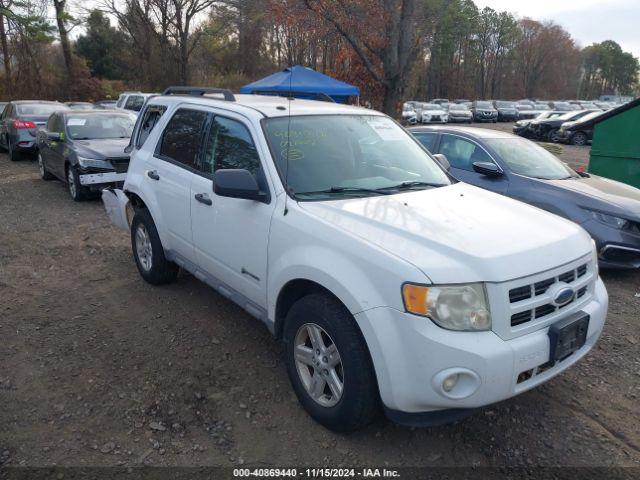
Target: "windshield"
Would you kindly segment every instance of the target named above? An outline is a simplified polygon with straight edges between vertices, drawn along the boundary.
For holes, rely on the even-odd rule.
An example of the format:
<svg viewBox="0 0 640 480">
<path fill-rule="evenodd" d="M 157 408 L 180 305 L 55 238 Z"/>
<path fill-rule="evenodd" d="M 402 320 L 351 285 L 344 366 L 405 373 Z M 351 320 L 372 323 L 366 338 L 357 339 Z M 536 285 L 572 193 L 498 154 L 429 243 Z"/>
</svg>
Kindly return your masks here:
<svg viewBox="0 0 640 480">
<path fill-rule="evenodd" d="M 535 103 L 535 108 L 539 110 L 550 110 L 550 108 L 548 104 L 542 103 L 537 103 L 536 105 Z"/>
<path fill-rule="evenodd" d="M 578 177 L 577 173 L 570 169 L 555 156 L 535 143 L 526 139 L 516 138 L 490 138 L 485 141 L 502 159 L 514 173 L 528 177 L 552 180 L 574 178 Z"/>
<path fill-rule="evenodd" d="M 467 111 L 469 110 L 467 106 L 463 104 L 452 104 L 448 106 L 450 110 L 461 111 Z"/>
<path fill-rule="evenodd" d="M 530 105 L 526 104 L 518 104 L 517 107 L 520 110 L 531 110 L 534 108 Z"/>
<path fill-rule="evenodd" d="M 21 115 L 48 116 L 57 111 L 64 110 L 68 108 L 64 105 L 60 104 L 39 104 L 36 103 L 32 104 L 21 104 L 17 105 L 17 113 Z"/>
<path fill-rule="evenodd" d="M 422 110 L 439 110 L 443 108 L 440 105 L 436 104 L 423 104 L 422 108 L 424 109 Z"/>
<path fill-rule="evenodd" d="M 493 108 L 492 104 L 490 102 L 486 102 L 482 101 L 484 102 L 476 102 L 476 108 L 482 108 L 489 109 Z"/>
<path fill-rule="evenodd" d="M 343 198 L 347 196 L 363 196 L 403 191 L 407 188 L 426 188 L 451 184 L 445 173 L 413 137 L 387 117 L 368 115 L 315 115 L 271 118 L 263 121 L 270 149 L 289 191 L 299 200 L 310 200 Z"/>
<path fill-rule="evenodd" d="M 67 116 L 66 121 L 67 132 L 70 138 L 77 140 L 97 139 L 120 138 L 130 138 L 134 125 L 134 121 L 129 114 L 113 114 L 109 115 L 101 114 L 95 114 L 93 115 L 71 115 Z"/>
<path fill-rule="evenodd" d="M 569 112 L 564 114 L 558 117 L 556 117 L 560 120 L 571 120 L 579 118 L 585 114 L 582 112 L 571 111 Z"/>
<path fill-rule="evenodd" d="M 515 103 L 514 102 L 502 101 L 496 101 L 496 106 L 500 108 L 513 108 L 515 107 Z"/>
</svg>

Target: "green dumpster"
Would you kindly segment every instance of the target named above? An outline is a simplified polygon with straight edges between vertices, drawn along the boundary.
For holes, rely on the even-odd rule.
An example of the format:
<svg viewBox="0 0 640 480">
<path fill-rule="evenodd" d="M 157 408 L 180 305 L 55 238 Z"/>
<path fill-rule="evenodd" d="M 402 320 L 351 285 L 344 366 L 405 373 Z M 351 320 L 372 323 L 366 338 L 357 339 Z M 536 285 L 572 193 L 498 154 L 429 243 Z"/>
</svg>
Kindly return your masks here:
<svg viewBox="0 0 640 480">
<path fill-rule="evenodd" d="M 640 98 L 606 113 L 594 120 L 594 131 L 588 172 L 601 176 L 612 179 L 640 188 Z"/>
</svg>

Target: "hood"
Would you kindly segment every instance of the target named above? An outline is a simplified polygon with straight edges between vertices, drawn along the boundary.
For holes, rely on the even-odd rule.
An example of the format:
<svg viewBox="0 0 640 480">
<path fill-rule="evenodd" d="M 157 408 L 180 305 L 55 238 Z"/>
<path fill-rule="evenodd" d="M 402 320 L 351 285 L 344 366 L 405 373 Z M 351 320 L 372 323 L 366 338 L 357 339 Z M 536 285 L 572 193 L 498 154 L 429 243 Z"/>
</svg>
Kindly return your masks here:
<svg viewBox="0 0 640 480">
<path fill-rule="evenodd" d="M 622 212 L 618 211 L 608 210 L 612 213 L 621 213 L 626 212 L 627 216 L 631 215 L 636 218 L 640 218 L 640 189 L 625 184 L 617 181 L 593 175 L 589 175 L 589 177 L 582 177 L 574 179 L 560 180 L 544 180 L 545 183 L 551 184 L 557 187 L 568 190 L 608 203 L 597 209 L 601 209 L 607 213 L 607 208 L 610 204 L 624 211 Z"/>
<path fill-rule="evenodd" d="M 471 116 L 472 114 L 473 113 L 469 110 L 449 110 L 448 113 L 449 115 L 454 116 Z"/>
<path fill-rule="evenodd" d="M 73 141 L 77 148 L 76 149 L 76 153 L 81 156 L 88 156 L 91 158 L 109 158 L 128 157 L 129 155 L 124 152 L 125 147 L 129 144 L 130 138 L 124 138 L 122 139 L 106 139 L 80 140 Z"/>
<path fill-rule="evenodd" d="M 319 202 L 302 202 L 300 207 L 329 224 L 360 238 L 364 242 L 369 242 L 416 266 L 434 283 L 459 283 L 481 281 L 500 282 L 548 270 L 581 257 L 591 252 L 591 239 L 585 231 L 573 223 L 541 210 L 497 194 L 462 183 L 451 186 L 393 195 Z"/>
</svg>

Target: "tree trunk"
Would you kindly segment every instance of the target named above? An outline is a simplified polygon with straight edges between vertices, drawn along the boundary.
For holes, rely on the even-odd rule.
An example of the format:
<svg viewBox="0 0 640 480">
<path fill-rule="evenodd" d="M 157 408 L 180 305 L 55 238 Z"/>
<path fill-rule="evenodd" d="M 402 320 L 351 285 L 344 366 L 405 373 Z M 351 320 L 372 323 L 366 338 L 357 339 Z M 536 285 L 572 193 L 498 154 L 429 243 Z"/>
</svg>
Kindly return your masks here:
<svg viewBox="0 0 640 480">
<path fill-rule="evenodd" d="M 390 85 L 386 86 L 385 85 L 382 111 L 393 118 L 400 119 L 401 102 L 403 94 L 402 87 L 398 81 L 389 81 Z"/>
<path fill-rule="evenodd" d="M 67 72 L 66 93 L 67 98 L 70 98 L 71 88 L 74 77 L 74 68 L 72 52 L 68 36 L 68 31 L 65 25 L 66 15 L 65 9 L 66 5 L 66 0 L 53 0 L 56 13 L 56 20 L 66 68 Z"/>
<path fill-rule="evenodd" d="M 11 61 L 9 55 L 6 31 L 4 21 L 4 17 L 0 11 L 0 40 L 2 51 L 5 73 L 5 87 L 6 91 L 5 93 L 7 98 L 12 98 L 12 84 Z"/>
</svg>

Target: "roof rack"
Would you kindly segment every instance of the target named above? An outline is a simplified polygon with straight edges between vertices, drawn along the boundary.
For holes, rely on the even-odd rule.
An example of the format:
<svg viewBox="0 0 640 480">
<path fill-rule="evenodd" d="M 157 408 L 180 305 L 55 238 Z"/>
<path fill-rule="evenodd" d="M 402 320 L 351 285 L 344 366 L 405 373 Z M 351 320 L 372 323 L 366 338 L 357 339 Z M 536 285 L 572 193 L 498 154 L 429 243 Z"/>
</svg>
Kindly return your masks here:
<svg viewBox="0 0 640 480">
<path fill-rule="evenodd" d="M 235 102 L 235 95 L 228 89 L 205 87 L 174 86 L 166 89 L 163 93 L 163 95 L 178 95 L 201 96 L 208 94 L 219 94 L 223 95 L 225 101 Z"/>
</svg>

